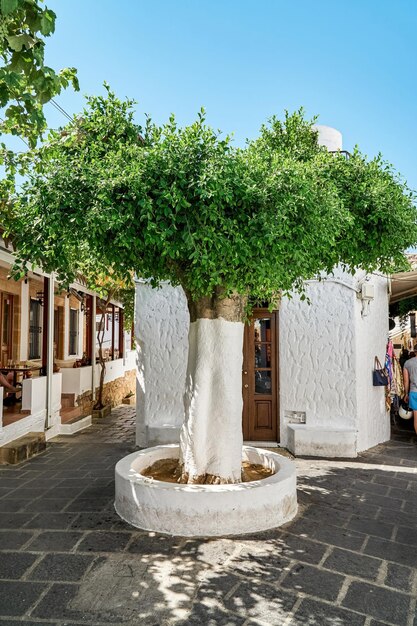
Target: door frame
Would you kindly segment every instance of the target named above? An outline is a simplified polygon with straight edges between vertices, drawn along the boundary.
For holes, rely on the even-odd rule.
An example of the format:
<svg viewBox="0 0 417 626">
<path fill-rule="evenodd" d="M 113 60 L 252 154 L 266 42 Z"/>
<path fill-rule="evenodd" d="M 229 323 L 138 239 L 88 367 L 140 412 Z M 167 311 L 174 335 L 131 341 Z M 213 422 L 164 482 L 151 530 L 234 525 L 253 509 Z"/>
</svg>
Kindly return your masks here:
<svg viewBox="0 0 417 626">
<path fill-rule="evenodd" d="M 276 438 L 270 441 L 273 443 L 280 443 L 280 381 L 279 374 L 280 370 L 279 351 L 279 309 L 271 311 L 267 308 L 254 308 L 250 322 L 251 325 L 255 318 L 260 318 L 274 314 L 271 318 L 271 322 L 274 328 L 275 341 L 270 345 L 275 352 L 275 388 L 276 424 Z M 243 348 L 242 379 L 242 396 L 243 402 L 242 419 L 243 437 L 245 441 L 254 441 L 248 436 L 251 430 L 250 425 L 250 415 L 251 403 L 248 396 L 249 392 L 245 394 L 245 384 L 248 384 L 248 374 L 244 373 L 250 369 L 244 369 L 252 352 L 249 342 L 249 332 L 248 325 L 245 325 Z"/>
</svg>

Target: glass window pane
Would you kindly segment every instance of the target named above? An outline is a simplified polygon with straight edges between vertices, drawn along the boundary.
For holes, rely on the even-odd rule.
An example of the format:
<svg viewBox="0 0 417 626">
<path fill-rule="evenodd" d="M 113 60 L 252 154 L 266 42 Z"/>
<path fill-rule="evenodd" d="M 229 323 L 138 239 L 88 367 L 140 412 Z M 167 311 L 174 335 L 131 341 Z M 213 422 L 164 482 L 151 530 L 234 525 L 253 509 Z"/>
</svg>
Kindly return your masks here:
<svg viewBox="0 0 417 626">
<path fill-rule="evenodd" d="M 10 298 L 5 297 L 3 301 L 3 336 L 2 340 L 3 344 L 8 345 L 9 343 L 10 329 L 11 317 L 11 313 L 10 308 L 11 310 Z"/>
<path fill-rule="evenodd" d="M 272 382 L 271 371 L 255 371 L 255 393 L 267 395 L 271 395 L 272 391 Z"/>
<path fill-rule="evenodd" d="M 115 306 L 114 315 L 114 349 L 115 355 L 114 353 L 114 358 L 118 358 L 119 354 L 119 330 L 120 326 L 119 321 L 120 315 L 119 308 Z"/>
<path fill-rule="evenodd" d="M 266 341 L 271 341 L 271 318 L 264 318 L 262 319 L 256 319 L 254 322 L 254 338 L 255 342 Z"/>
<path fill-rule="evenodd" d="M 255 344 L 255 368 L 271 368 L 271 344 Z"/>
<path fill-rule="evenodd" d="M 40 326 L 41 314 L 40 310 L 41 306 L 38 301 L 32 299 L 30 300 L 29 319 L 29 359 L 39 359 L 41 356 L 41 343 L 42 327 Z"/>
<path fill-rule="evenodd" d="M 77 347 L 78 339 L 78 309 L 70 309 L 70 316 L 69 323 L 70 321 L 69 336 L 69 355 L 76 355 L 78 350 L 77 351 L 78 345 Z"/>
</svg>

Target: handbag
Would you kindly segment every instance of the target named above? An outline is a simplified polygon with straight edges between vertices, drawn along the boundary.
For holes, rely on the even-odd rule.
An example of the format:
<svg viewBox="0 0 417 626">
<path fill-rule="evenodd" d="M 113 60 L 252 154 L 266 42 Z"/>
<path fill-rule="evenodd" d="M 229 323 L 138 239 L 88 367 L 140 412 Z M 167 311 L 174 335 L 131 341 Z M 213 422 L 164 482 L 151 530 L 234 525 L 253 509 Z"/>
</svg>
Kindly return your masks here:
<svg viewBox="0 0 417 626">
<path fill-rule="evenodd" d="M 373 386 L 387 386 L 389 381 L 388 382 L 388 378 L 387 369 L 383 368 L 377 356 L 376 355 L 374 360 L 373 381 Z"/>
</svg>

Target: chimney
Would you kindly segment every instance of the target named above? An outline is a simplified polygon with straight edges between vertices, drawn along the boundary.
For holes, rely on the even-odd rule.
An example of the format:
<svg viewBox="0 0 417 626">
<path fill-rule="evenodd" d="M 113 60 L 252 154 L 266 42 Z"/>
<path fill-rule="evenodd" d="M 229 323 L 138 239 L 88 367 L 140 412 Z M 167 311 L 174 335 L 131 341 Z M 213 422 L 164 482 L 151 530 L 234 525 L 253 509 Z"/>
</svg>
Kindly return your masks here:
<svg viewBox="0 0 417 626">
<path fill-rule="evenodd" d="M 313 127 L 318 133 L 318 141 L 319 145 L 324 146 L 330 151 L 342 150 L 342 134 L 336 129 L 329 126 L 321 125 L 314 125 Z"/>
</svg>

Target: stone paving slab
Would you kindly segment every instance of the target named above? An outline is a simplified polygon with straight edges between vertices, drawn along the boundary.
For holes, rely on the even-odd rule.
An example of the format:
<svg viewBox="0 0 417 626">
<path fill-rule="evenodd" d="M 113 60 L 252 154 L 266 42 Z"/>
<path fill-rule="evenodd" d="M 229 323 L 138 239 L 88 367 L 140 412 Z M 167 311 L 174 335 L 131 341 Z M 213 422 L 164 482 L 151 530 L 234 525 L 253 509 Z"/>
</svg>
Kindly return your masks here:
<svg viewBox="0 0 417 626">
<path fill-rule="evenodd" d="M 396 433 L 391 441 L 373 449 L 354 460 L 297 459 L 300 510 L 297 518 L 283 527 L 254 535 L 208 539 L 175 538 L 131 528 L 113 511 L 114 465 L 120 458 L 134 450 L 134 408 L 123 406 L 113 411 L 112 415 L 73 437 L 60 437 L 50 442 L 44 454 L 16 467 L 0 468 L 0 626 L 19 624 L 45 626 L 168 625 L 195 626 L 417 626 L 417 439 L 410 433 Z"/>
</svg>

